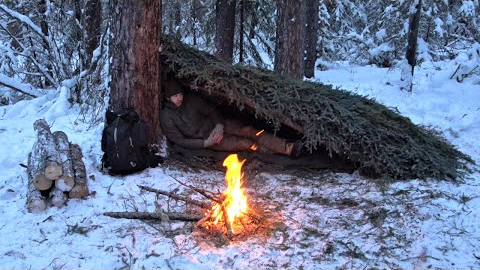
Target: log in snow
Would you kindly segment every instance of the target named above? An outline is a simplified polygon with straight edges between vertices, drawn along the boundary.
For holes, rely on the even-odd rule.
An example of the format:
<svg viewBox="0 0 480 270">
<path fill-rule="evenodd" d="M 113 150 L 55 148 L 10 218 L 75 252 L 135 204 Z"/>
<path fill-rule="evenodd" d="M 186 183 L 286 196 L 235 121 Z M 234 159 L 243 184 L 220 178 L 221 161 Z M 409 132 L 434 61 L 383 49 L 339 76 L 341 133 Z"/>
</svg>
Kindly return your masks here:
<svg viewBox="0 0 480 270">
<path fill-rule="evenodd" d="M 74 174 L 72 165 L 72 161 L 70 153 L 70 148 L 67 135 L 62 131 L 54 131 L 53 136 L 54 140 L 59 157 L 59 161 L 61 165 L 63 174 L 55 181 L 55 187 L 64 192 L 69 191 L 73 188 L 75 183 L 74 180 Z"/>
<path fill-rule="evenodd" d="M 89 193 L 87 184 L 86 171 L 84 163 L 82 159 L 83 155 L 80 147 L 76 144 L 70 144 L 70 152 L 72 163 L 74 173 L 75 183 L 74 187 L 70 190 L 69 195 L 70 198 L 82 198 L 88 195 Z"/>
<path fill-rule="evenodd" d="M 28 181 L 27 202 L 27 208 L 30 213 L 35 213 L 43 211 L 46 209 L 47 205 L 46 201 L 44 197 L 36 187 L 34 183 L 34 180 L 32 176 L 32 167 L 29 165 L 27 168 Z M 32 154 L 30 153 L 28 157 L 28 162 L 30 165 L 32 157 Z"/>
<path fill-rule="evenodd" d="M 38 152 L 41 157 L 41 162 L 44 162 L 39 166 L 44 168 L 44 173 L 47 178 L 51 180 L 55 180 L 59 178 L 63 173 L 62 167 L 59 162 L 59 156 L 51 133 L 50 128 L 45 120 L 41 119 L 34 122 L 34 129 L 37 133 L 37 140 L 34 145 L 32 152 Z"/>
<path fill-rule="evenodd" d="M 51 204 L 57 207 L 60 207 L 66 204 L 67 199 L 68 199 L 66 194 L 62 191 L 55 187 L 50 193 L 50 200 Z"/>
</svg>

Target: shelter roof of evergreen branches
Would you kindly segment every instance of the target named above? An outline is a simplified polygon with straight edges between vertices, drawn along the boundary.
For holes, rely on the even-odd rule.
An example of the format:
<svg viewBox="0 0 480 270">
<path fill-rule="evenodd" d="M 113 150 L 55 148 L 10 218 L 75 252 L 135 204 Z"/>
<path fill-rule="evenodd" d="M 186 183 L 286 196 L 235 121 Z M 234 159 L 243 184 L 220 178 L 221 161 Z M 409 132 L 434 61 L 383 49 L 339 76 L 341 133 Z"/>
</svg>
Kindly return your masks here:
<svg viewBox="0 0 480 270">
<path fill-rule="evenodd" d="M 233 66 L 217 59 L 213 56 L 186 45 L 171 36 L 162 36 L 162 69 L 167 72 L 173 72 L 177 78 L 194 90 L 207 93 L 236 106 L 240 110 L 246 109 L 259 118 L 272 122 L 277 131 L 285 124 L 302 133 L 305 146 L 312 152 L 320 146 L 325 147 L 330 154 L 335 153 L 354 163 L 362 174 L 372 177 L 379 177 L 395 179 L 409 179 L 413 178 L 462 180 L 473 168 L 474 162 L 470 157 L 462 153 L 432 130 L 417 126 L 408 119 L 372 99 L 335 88 L 330 85 L 292 79 L 267 70 L 239 65 Z"/>
</svg>

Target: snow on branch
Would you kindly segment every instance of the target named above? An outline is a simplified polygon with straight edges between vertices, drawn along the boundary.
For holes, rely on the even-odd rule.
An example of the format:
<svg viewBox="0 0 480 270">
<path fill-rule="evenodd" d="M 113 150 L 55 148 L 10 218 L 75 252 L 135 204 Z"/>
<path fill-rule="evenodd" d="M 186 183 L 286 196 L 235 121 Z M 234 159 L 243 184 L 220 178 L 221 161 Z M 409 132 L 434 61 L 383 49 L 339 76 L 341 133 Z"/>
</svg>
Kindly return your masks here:
<svg viewBox="0 0 480 270">
<path fill-rule="evenodd" d="M 0 74 L 0 85 L 1 85 L 5 86 L 29 96 L 34 98 L 39 97 L 43 95 L 41 92 L 31 85 L 22 83 L 19 82 L 14 79 L 3 74 Z"/>
<path fill-rule="evenodd" d="M 36 24 L 32 22 L 30 18 L 15 11 L 10 9 L 3 4 L 0 4 L 0 10 L 1 10 L 11 17 L 25 24 L 37 34 L 43 41 L 48 43 L 49 42 L 47 38 L 42 32 L 40 28 Z"/>
</svg>

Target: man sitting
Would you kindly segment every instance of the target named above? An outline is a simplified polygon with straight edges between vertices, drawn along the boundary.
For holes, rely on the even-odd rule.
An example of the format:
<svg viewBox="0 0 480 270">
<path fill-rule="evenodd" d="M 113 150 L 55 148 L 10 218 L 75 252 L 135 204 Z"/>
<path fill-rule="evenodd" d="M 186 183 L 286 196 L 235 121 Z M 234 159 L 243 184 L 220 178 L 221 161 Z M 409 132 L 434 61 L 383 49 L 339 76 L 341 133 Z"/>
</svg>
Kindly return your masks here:
<svg viewBox="0 0 480 270">
<path fill-rule="evenodd" d="M 184 148 L 193 149 L 198 149 L 207 148 L 219 151 L 235 152 L 246 151 L 257 151 L 261 153 L 276 154 L 281 154 L 296 157 L 299 155 L 302 145 L 300 139 L 291 144 L 285 140 L 262 131 L 257 130 L 250 126 L 243 125 L 239 122 L 231 119 L 224 118 L 215 107 L 205 101 L 196 93 L 189 91 L 184 93 L 184 90 L 178 81 L 171 78 L 167 80 L 164 88 L 166 101 L 163 108 L 160 112 L 160 123 L 163 131 L 167 138 L 174 143 Z"/>
</svg>

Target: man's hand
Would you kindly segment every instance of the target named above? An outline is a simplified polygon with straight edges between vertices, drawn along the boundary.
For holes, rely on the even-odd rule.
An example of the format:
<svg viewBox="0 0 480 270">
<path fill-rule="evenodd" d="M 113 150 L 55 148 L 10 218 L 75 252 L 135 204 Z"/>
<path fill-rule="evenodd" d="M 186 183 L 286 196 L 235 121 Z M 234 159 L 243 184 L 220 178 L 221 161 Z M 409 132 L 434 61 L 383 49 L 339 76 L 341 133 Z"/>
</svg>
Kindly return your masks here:
<svg viewBox="0 0 480 270">
<path fill-rule="evenodd" d="M 204 142 L 204 147 L 209 147 L 219 143 L 223 140 L 223 125 L 221 124 L 217 124 L 214 129 L 213 129 L 209 135 L 209 136 Z"/>
<path fill-rule="evenodd" d="M 215 142 L 216 143 L 220 143 L 222 141 L 224 132 L 222 124 L 217 124 L 210 134 L 211 137 L 212 135 Z"/>
</svg>

